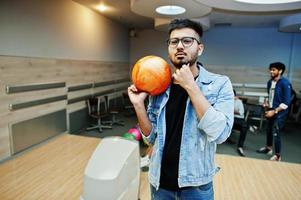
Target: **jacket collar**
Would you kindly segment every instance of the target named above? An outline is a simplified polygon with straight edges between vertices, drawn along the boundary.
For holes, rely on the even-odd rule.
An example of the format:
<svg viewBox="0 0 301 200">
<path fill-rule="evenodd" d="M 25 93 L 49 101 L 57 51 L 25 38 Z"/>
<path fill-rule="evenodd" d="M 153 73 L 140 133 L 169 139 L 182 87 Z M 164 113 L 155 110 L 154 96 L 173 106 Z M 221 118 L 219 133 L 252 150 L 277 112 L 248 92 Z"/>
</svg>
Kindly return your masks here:
<svg viewBox="0 0 301 200">
<path fill-rule="evenodd" d="M 198 62 L 197 65 L 198 70 L 199 72 L 198 77 L 196 81 L 199 82 L 203 83 L 204 84 L 210 84 L 213 80 L 213 78 L 212 73 L 208 72 L 202 65 L 202 64 Z"/>
<path fill-rule="evenodd" d="M 283 80 L 284 79 L 286 79 L 282 76 L 280 76 L 279 81 L 278 79 L 277 83 Z M 269 82 L 271 83 L 273 80 L 274 79 L 270 79 Z"/>
</svg>

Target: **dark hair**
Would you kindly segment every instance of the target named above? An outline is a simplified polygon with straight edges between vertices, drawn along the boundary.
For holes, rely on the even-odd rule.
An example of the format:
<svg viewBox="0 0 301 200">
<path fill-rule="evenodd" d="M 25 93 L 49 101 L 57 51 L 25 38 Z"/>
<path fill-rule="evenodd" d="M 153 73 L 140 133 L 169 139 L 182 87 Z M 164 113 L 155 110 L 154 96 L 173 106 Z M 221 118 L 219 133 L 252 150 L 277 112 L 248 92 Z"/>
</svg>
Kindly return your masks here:
<svg viewBox="0 0 301 200">
<path fill-rule="evenodd" d="M 280 62 L 274 62 L 276 63 L 272 63 L 269 65 L 269 69 L 274 68 L 276 68 L 278 70 L 282 70 L 281 76 L 284 72 L 285 71 L 285 67 L 286 68 L 284 64 Z"/>
<path fill-rule="evenodd" d="M 236 91 L 233 89 L 234 96 L 236 96 Z"/>
<path fill-rule="evenodd" d="M 187 19 L 175 19 L 171 21 L 169 25 L 169 35 L 170 35 L 172 31 L 176 29 L 187 28 L 193 29 L 199 36 L 199 40 L 201 38 L 203 34 L 203 30 L 201 25 L 200 24 L 200 23 Z"/>
</svg>

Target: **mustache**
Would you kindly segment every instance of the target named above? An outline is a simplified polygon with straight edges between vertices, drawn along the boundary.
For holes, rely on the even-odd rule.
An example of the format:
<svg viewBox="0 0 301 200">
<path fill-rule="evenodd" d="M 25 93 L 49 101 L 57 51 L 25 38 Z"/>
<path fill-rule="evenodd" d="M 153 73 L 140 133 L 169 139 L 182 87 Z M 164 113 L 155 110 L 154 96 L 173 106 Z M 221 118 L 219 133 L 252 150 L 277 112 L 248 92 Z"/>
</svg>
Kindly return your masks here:
<svg viewBox="0 0 301 200">
<path fill-rule="evenodd" d="M 177 52 L 176 52 L 175 56 L 180 55 L 178 54 L 185 55 L 187 54 L 183 51 L 179 51 Z"/>
</svg>

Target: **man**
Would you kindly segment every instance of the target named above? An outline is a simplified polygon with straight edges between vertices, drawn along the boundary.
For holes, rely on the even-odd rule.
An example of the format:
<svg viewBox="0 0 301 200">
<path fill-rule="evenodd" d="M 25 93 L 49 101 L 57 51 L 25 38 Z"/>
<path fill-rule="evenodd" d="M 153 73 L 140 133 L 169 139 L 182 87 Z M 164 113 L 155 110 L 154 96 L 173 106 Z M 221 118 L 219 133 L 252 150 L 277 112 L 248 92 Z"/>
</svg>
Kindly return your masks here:
<svg viewBox="0 0 301 200">
<path fill-rule="evenodd" d="M 280 131 L 284 126 L 285 121 L 289 112 L 288 108 L 290 104 L 291 100 L 291 84 L 287 79 L 282 76 L 285 70 L 285 64 L 278 62 L 274 63 L 271 63 L 269 67 L 271 79 L 267 82 L 267 89 L 269 96 L 268 102 L 264 104 L 266 110 L 265 115 L 268 121 L 267 130 L 266 146 L 261 148 L 256 152 L 261 153 L 272 155 L 273 137 L 274 135 L 275 150 L 275 154 L 269 159 L 275 161 L 281 161 L 281 138 Z"/>
<path fill-rule="evenodd" d="M 245 157 L 245 154 L 243 149 L 244 143 L 247 133 L 248 129 L 248 125 L 246 121 L 245 120 L 245 112 L 242 100 L 237 96 L 236 97 L 236 92 L 237 91 L 233 90 L 234 94 L 234 122 L 233 129 L 236 129 L 240 131 L 239 141 L 238 142 L 237 151 L 239 155 Z"/>
<path fill-rule="evenodd" d="M 149 179 L 151 186 L 151 196 L 153 200 L 186 199 L 213 199 L 213 186 L 212 182 L 214 174 L 218 171 L 214 163 L 214 154 L 216 149 L 216 145 L 225 141 L 230 134 L 233 123 L 233 92 L 231 82 L 227 77 L 211 73 L 205 70 L 200 63 L 197 63 L 198 56 L 202 54 L 204 48 L 201 39 L 203 31 L 200 24 L 187 19 L 176 19 L 171 22 L 169 31 L 168 48 L 169 58 L 175 69 L 172 82 L 168 89 L 163 94 L 156 96 L 150 96 L 147 112 L 144 106 L 144 101 L 148 95 L 144 92 L 139 92 L 133 84 L 128 89 L 129 97 L 134 106 L 141 131 L 147 140 L 154 145 L 149 168 Z"/>
</svg>

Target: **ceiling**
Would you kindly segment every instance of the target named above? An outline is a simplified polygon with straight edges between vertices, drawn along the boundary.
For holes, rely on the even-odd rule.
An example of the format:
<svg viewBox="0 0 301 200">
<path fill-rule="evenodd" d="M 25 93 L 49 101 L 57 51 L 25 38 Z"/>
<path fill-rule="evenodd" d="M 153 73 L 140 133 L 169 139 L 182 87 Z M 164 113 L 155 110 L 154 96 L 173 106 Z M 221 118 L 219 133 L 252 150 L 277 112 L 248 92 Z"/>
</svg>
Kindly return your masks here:
<svg viewBox="0 0 301 200">
<path fill-rule="evenodd" d="M 209 7 L 211 12 L 204 17 L 209 17 L 210 25 L 211 27 L 216 26 L 248 27 L 275 27 L 279 28 L 279 24 L 283 24 L 281 21 L 289 17 L 293 15 L 300 15 L 300 16 L 294 17 L 293 27 L 290 23 L 289 29 L 285 27 L 284 31 L 289 30 L 286 32 L 301 32 L 300 27 L 301 27 L 301 1 L 296 3 L 271 5 L 259 5 L 240 3 L 236 2 L 233 0 L 180 0 L 181 1 L 173 0 L 126 0 L 73 0 L 99 13 L 132 29 L 153 29 L 154 27 L 155 20 L 158 16 L 150 13 L 150 10 L 154 4 L 174 3 L 186 4 L 185 7 L 192 4 L 194 5 L 190 7 L 202 6 L 199 9 L 205 9 Z M 106 10 L 100 12 L 97 8 L 100 4 L 100 3 L 106 6 Z M 131 7 L 134 3 L 138 3 L 135 12 L 132 11 Z M 197 16 L 193 19 L 198 19 L 203 16 Z M 189 13 L 194 12 L 188 9 Z M 140 13 L 140 15 L 136 13 Z"/>
</svg>

